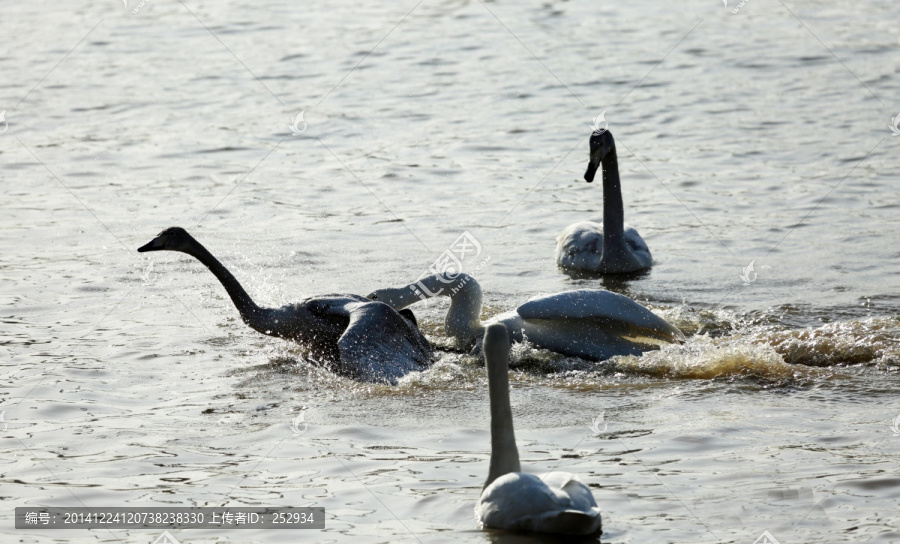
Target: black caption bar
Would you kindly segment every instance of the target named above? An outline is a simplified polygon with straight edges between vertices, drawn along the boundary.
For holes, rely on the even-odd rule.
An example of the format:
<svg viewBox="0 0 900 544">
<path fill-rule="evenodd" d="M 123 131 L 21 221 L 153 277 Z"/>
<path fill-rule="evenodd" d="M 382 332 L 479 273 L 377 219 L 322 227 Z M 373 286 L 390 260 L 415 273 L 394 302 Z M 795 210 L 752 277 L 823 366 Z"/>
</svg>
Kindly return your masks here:
<svg viewBox="0 0 900 544">
<path fill-rule="evenodd" d="M 164 529 L 214 528 L 241 529 L 325 529 L 325 509 L 321 507 L 296 508 L 292 507 L 121 507 L 99 508 L 73 507 L 15 507 L 15 529 L 126 529 L 141 528 Z"/>
</svg>

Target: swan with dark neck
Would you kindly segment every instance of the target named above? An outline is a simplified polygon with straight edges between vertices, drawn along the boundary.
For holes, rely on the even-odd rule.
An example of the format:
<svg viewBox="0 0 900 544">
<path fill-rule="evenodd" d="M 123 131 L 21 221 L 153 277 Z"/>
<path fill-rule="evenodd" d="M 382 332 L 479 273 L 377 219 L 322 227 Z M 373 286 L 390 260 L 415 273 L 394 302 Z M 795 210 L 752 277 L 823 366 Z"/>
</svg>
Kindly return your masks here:
<svg viewBox="0 0 900 544">
<path fill-rule="evenodd" d="M 603 194 L 603 214 L 602 225 L 594 221 L 584 221 L 573 224 L 566 228 L 557 240 L 556 261 L 559 266 L 566 269 L 600 273 L 633 273 L 652 267 L 652 259 L 648 246 L 635 229 L 624 224 L 624 208 L 615 141 L 609 130 L 592 134 L 590 141 L 590 162 L 583 178 L 589 183 L 593 181 L 597 170 L 602 168 Z"/>
<path fill-rule="evenodd" d="M 574 535 L 591 535 L 601 531 L 601 513 L 589 488 L 574 475 L 566 472 L 551 472 L 540 477 L 530 474 L 522 473 L 514 434 L 512 413 L 509 394 L 508 363 L 510 348 L 508 333 L 504 325 L 497 323 L 486 327 L 483 341 L 490 399 L 491 429 L 491 457 L 488 477 L 475 508 L 476 519 L 481 526 L 505 530 Z"/>
<path fill-rule="evenodd" d="M 164 231 L 153 240 L 138 249 L 138 252 L 144 252 L 164 250 L 180 251 L 195 258 L 208 268 L 224 287 L 227 293 L 238 310 L 243 321 L 252 328 L 260 332 L 264 332 L 264 317 L 267 312 L 257 305 L 230 271 L 203 246 L 185 231 L 177 227 L 172 227 Z"/>
<path fill-rule="evenodd" d="M 244 323 L 260 333 L 294 341 L 304 346 L 313 359 L 333 363 L 337 372 L 362 381 L 396 383 L 399 378 L 411 371 L 424 369 L 432 358 L 431 346 L 418 329 L 412 312 L 399 313 L 385 304 L 375 303 L 361 296 L 337 294 L 306 298 L 296 303 L 277 308 L 263 308 L 256 304 L 234 276 L 201 244 L 181 227 L 171 227 L 162 232 L 150 242 L 139 248 L 138 252 L 161 251 L 178 251 L 194 257 L 208 268 L 222 284 L 238 311 Z"/>
</svg>

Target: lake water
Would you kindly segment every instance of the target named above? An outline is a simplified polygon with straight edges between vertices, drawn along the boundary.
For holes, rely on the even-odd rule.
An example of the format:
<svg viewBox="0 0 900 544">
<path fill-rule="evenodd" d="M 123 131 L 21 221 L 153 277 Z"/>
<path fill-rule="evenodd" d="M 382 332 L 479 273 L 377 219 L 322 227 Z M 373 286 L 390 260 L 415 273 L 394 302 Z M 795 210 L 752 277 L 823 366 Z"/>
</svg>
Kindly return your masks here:
<svg viewBox="0 0 900 544">
<path fill-rule="evenodd" d="M 695 0 L 614 5 L 583 1 L 470 2 L 129 2 L 5 3 L 0 24 L 7 46 L 0 59 L 0 106 L 9 128 L 0 137 L 0 299 L 2 303 L 0 410 L 0 533 L 4 542 L 152 542 L 162 531 L 15 531 L 14 506 L 325 506 L 328 516 L 325 531 L 173 531 L 180 542 L 552 542 L 477 530 L 472 511 L 489 464 L 487 382 L 479 359 L 445 350 L 435 366 L 392 387 L 354 383 L 308 365 L 296 347 L 245 328 L 222 288 L 202 265 L 182 254 L 135 252 L 166 226 L 184 226 L 230 268 L 260 304 L 276 305 L 323 292 L 359 293 L 413 281 L 465 231 L 481 244 L 477 277 L 486 294 L 486 316 L 509 310 L 536 295 L 583 287 L 609 288 L 646 304 L 686 332 L 685 345 L 596 364 L 517 346 L 510 394 L 520 451 L 526 471 L 571 470 L 591 486 L 604 515 L 603 543 L 758 542 L 766 530 L 776 542 L 900 543 L 900 431 L 900 316 L 898 145 L 888 125 L 900 111 L 900 34 L 893 2 L 798 2 Z M 624 280 L 570 277 L 554 267 L 554 238 L 568 223 L 600 216 L 602 190 L 583 182 L 591 120 L 603 111 L 618 145 L 627 221 L 639 229 L 656 258 L 652 272 Z M 445 299 L 413 307 L 430 338 L 442 346 Z"/>
</svg>

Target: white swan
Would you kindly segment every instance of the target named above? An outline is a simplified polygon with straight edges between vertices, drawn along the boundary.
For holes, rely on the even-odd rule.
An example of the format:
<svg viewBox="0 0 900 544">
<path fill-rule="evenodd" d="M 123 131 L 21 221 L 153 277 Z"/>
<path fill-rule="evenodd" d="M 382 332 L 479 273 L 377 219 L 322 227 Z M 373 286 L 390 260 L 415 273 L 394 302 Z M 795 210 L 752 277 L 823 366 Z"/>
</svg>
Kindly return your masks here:
<svg viewBox="0 0 900 544">
<path fill-rule="evenodd" d="M 636 355 L 665 343 L 684 342 L 684 337 L 679 330 L 641 305 L 626 297 L 609 291 L 594 289 L 581 289 L 535 298 L 513 310 L 495 317 L 487 324 L 498 322 L 506 326 L 511 342 L 522 342 L 525 338 L 536 346 L 563 354 L 593 360 L 603 360 L 616 355 Z M 485 326 L 480 319 L 483 297 L 481 287 L 473 277 L 463 273 L 455 276 L 439 274 L 424 277 L 415 283 L 404 287 L 380 289 L 368 295 L 369 299 L 384 302 L 395 309 L 400 310 L 424 298 L 436 296 L 450 296 L 451 302 L 445 321 L 445 333 L 465 343 L 479 342 Z"/>
<path fill-rule="evenodd" d="M 602 164 L 603 187 L 603 212 L 602 225 L 593 221 L 578 222 L 567 227 L 557 239 L 556 258 L 557 265 L 563 268 L 601 273 L 630 273 L 648 269 L 652 266 L 652 259 L 648 246 L 635 229 L 624 224 L 624 210 L 615 144 L 612 134 L 608 130 L 600 133 L 593 133 L 590 139 L 590 161 L 584 177 L 587 182 L 593 182 L 597 168 Z"/>
<path fill-rule="evenodd" d="M 432 359 L 432 348 L 419 330 L 411 312 L 399 313 L 385 304 L 372 301 L 357 295 L 332 294 L 306 298 L 296 303 L 279 308 L 262 308 L 255 304 L 233 275 L 204 247 L 182 228 L 172 227 L 160 233 L 155 239 L 138 249 L 139 252 L 167 250 L 186 253 L 206 265 L 222 284 L 237 308 L 243 321 L 252 328 L 261 333 L 298 342 L 308 349 L 312 358 L 337 363 L 336 372 L 362 381 L 396 383 L 399 378 L 414 370 L 422 370 Z"/>
<path fill-rule="evenodd" d="M 501 529 L 575 535 L 589 535 L 601 531 L 601 513 L 589 488 L 574 475 L 566 472 L 552 472 L 540 477 L 530 474 L 521 473 L 519 458 L 515 440 L 508 385 L 508 360 L 510 348 L 507 329 L 500 323 L 487 326 L 483 343 L 489 388 L 491 419 L 491 455 L 489 473 L 475 510 L 476 519 L 482 526 Z"/>
</svg>

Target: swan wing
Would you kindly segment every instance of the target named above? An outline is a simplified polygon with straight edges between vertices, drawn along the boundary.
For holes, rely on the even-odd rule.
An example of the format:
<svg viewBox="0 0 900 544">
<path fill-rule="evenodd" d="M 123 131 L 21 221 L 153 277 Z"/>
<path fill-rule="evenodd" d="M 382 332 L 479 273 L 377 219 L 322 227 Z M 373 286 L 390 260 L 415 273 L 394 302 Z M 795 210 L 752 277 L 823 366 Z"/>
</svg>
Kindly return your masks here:
<svg viewBox="0 0 900 544">
<path fill-rule="evenodd" d="M 648 246 L 636 229 L 624 224 L 624 239 L 630 254 L 619 259 L 614 259 L 610 262 L 603 260 L 605 239 L 601 218 L 597 221 L 585 221 L 573 224 L 566 228 L 557 239 L 556 256 L 557 265 L 566 268 L 602 273 L 626 273 L 639 271 L 652 267 L 653 260 Z"/>
<path fill-rule="evenodd" d="M 624 237 L 633 250 L 646 252 L 649 256 L 650 251 L 648 246 L 636 229 L 626 224 L 624 231 Z"/>
<path fill-rule="evenodd" d="M 566 472 L 552 472 L 545 475 L 541 478 L 547 486 L 557 494 L 566 497 L 568 508 L 583 511 L 588 511 L 598 506 L 590 490 L 576 475 Z"/>
<path fill-rule="evenodd" d="M 544 320 L 548 321 L 567 320 L 591 321 L 602 329 L 606 329 L 618 335 L 644 335 L 669 342 L 684 342 L 684 336 L 679 330 L 643 306 L 625 296 L 605 290 L 593 289 L 581 289 L 535 298 L 521 305 L 517 310 L 520 316 L 527 321 L 532 320 Z"/>
<path fill-rule="evenodd" d="M 599 240 L 599 248 L 602 248 L 604 232 L 601 218 L 594 220 L 584 221 L 570 225 L 557 237 L 558 248 L 570 248 L 581 249 L 586 245 L 596 246 Z M 625 223 L 624 228 L 624 236 L 626 241 L 633 250 L 649 252 L 649 247 L 635 228 Z"/>
<path fill-rule="evenodd" d="M 567 473 L 551 473 L 542 478 L 530 474 L 510 473 L 497 479 L 485 489 L 475 508 L 476 517 L 484 526 L 510 530 L 521 530 L 546 533 L 578 535 L 594 534 L 601 529 L 601 515 L 589 489 L 574 476 Z"/>
<path fill-rule="evenodd" d="M 582 482 L 576 475 L 566 472 L 552 472 L 541 476 L 542 480 L 556 497 L 558 501 L 566 503 L 564 510 L 555 513 L 549 512 L 542 516 L 540 522 L 543 526 L 556 528 L 555 533 L 565 529 L 571 534 L 591 534 L 601 531 L 602 527 L 601 512 L 589 487 Z"/>
<path fill-rule="evenodd" d="M 383 302 L 351 302 L 341 308 L 349 315 L 349 325 L 338 341 L 341 363 L 360 380 L 396 384 L 400 378 L 413 371 L 419 371 L 432 361 L 433 351 L 428 341 L 415 325 Z"/>
</svg>

